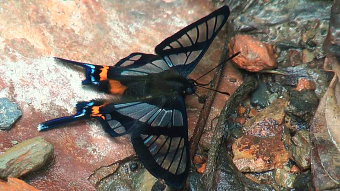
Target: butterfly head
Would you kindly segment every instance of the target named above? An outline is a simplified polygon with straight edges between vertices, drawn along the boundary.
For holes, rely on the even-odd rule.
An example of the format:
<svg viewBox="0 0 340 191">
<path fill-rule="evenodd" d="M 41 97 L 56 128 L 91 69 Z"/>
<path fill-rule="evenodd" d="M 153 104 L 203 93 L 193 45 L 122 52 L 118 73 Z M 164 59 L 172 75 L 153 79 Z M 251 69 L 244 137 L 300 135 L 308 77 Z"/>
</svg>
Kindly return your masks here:
<svg viewBox="0 0 340 191">
<path fill-rule="evenodd" d="M 191 95 L 195 93 L 197 88 L 197 83 L 196 81 L 192 79 L 188 79 L 188 82 L 185 88 L 184 93 L 187 95 Z"/>
</svg>

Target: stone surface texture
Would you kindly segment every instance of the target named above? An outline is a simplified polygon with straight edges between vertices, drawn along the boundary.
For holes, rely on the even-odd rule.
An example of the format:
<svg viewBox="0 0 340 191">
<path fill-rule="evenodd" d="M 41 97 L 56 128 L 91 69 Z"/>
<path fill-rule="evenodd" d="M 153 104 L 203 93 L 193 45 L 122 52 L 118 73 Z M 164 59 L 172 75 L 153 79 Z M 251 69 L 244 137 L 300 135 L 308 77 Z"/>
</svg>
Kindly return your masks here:
<svg viewBox="0 0 340 191">
<path fill-rule="evenodd" d="M 0 97 L 7 97 L 11 100 L 16 102 L 22 110 L 23 116 L 9 132 L 0 132 L 0 153 L 11 147 L 13 141 L 22 141 L 37 136 L 41 136 L 54 145 L 55 153 L 55 163 L 45 170 L 33 176 L 25 177 L 29 183 L 39 189 L 52 191 L 67 190 L 80 190 L 95 191 L 95 186 L 88 179 L 96 170 L 115 163 L 135 154 L 128 137 L 112 138 L 106 135 L 98 123 L 90 120 L 73 124 L 66 127 L 39 133 L 36 129 L 39 123 L 54 118 L 72 114 L 76 111 L 74 107 L 77 102 L 111 97 L 81 86 L 81 82 L 84 78 L 84 73 L 54 61 L 52 57 L 56 57 L 102 65 L 113 65 L 118 61 L 133 52 L 154 53 L 154 47 L 163 40 L 194 21 L 208 14 L 216 9 L 213 3 L 204 0 L 148 1 L 137 0 L 117 1 L 106 1 L 84 0 L 69 1 L 55 0 L 49 1 L 37 0 L 33 1 L 0 1 Z M 218 36 L 191 77 L 195 79 L 218 63 L 225 41 Z M 202 106 L 198 102 L 196 96 L 187 98 L 187 104 L 189 120 L 189 133 L 196 122 L 196 119 Z M 237 86 L 227 84 L 222 87 L 233 89 Z M 203 80 L 208 81 L 213 78 L 213 73 Z M 213 109 L 216 117 L 218 101 Z M 204 90 L 199 90 L 198 94 L 204 94 Z"/>
<path fill-rule="evenodd" d="M 289 155 L 282 140 L 284 126 L 280 125 L 283 121 L 285 115 L 284 110 L 288 100 L 282 99 L 278 99 L 272 103 L 272 104 L 262 111 L 257 113 L 258 114 L 244 124 L 245 134 L 234 142 L 232 146 L 233 156 L 234 154 L 233 161 L 236 167 L 242 172 L 262 172 L 274 169 L 275 168 L 282 168 L 284 164 L 288 162 L 289 158 Z"/>
<path fill-rule="evenodd" d="M 9 99 L 5 98 L 0 98 L 0 130 L 9 130 L 15 122 L 22 114 L 22 112 L 18 109 L 18 105 L 10 101 Z"/>
<path fill-rule="evenodd" d="M 1 181 L 0 182 L 0 190 L 3 191 L 39 191 L 39 190 L 30 185 L 23 181 L 19 179 L 10 177 L 7 182 Z"/>
<path fill-rule="evenodd" d="M 229 45 L 230 51 L 230 55 L 240 52 L 240 55 L 232 59 L 237 65 L 239 67 L 248 71 L 252 72 L 256 72 L 267 69 L 272 69 L 278 66 L 277 64 L 273 46 L 269 44 L 260 41 L 256 39 L 249 35 L 236 35 L 231 41 Z"/>
<path fill-rule="evenodd" d="M 4 153 L 0 155 L 0 179 L 6 179 L 9 177 L 20 177 L 27 174 L 40 169 L 52 161 L 53 151 L 53 145 L 46 141 L 41 137 L 37 137 L 25 141 L 16 145 L 9 149 Z"/>
</svg>

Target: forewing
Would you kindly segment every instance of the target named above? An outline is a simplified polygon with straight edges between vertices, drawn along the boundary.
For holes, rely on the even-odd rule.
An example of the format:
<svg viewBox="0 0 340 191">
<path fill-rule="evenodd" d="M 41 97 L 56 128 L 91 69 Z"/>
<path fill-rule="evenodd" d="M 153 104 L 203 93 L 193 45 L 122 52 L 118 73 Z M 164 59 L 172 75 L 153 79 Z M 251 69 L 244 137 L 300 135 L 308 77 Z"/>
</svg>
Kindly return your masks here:
<svg viewBox="0 0 340 191">
<path fill-rule="evenodd" d="M 167 184 L 178 189 L 182 187 L 186 178 L 189 168 L 189 159 L 188 136 L 187 117 L 184 102 L 182 97 L 179 96 L 175 98 L 171 98 L 171 106 L 166 109 L 172 111 L 172 116 L 166 119 L 163 117 L 164 122 L 157 121 L 157 124 L 162 126 L 153 126 L 152 123 L 147 123 L 132 132 L 131 140 L 134 148 L 138 156 L 144 165 L 146 169 L 148 169 L 151 174 L 158 178 L 164 179 Z M 168 124 L 164 126 L 160 124 Z M 156 117 L 153 121 L 157 120 Z"/>
<path fill-rule="evenodd" d="M 185 76 L 187 76 L 195 67 L 203 56 L 214 39 L 223 26 L 226 22 L 229 15 L 229 10 L 228 6 L 224 6 L 219 9 L 213 12 L 207 16 L 189 25 L 173 35 L 174 36 L 169 37 L 162 42 L 155 48 L 155 52 L 160 56 L 167 62 L 170 67 L 174 67 L 178 72 Z"/>
<path fill-rule="evenodd" d="M 112 70 L 116 73 L 119 72 L 120 75 L 138 76 L 142 76 L 154 73 L 159 73 L 169 69 L 170 68 L 166 62 L 163 59 L 156 55 L 140 53 L 133 53 L 119 61 Z"/>
</svg>

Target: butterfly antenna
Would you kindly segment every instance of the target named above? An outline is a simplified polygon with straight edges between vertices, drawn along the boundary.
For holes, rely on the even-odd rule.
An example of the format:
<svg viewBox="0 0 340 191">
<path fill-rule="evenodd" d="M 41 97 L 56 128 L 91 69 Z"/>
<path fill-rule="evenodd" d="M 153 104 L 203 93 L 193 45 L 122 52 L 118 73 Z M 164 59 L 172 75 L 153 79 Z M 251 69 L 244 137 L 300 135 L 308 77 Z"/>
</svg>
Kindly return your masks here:
<svg viewBox="0 0 340 191">
<path fill-rule="evenodd" d="M 230 96 L 231 95 L 227 92 L 224 92 L 214 89 L 203 86 L 199 84 L 197 84 L 197 88 L 198 87 L 210 90 L 215 91 L 215 92 Z"/>
<path fill-rule="evenodd" d="M 219 64 L 204 74 L 195 80 L 196 81 L 200 79 L 211 72 L 212 71 L 214 70 L 225 63 L 226 62 L 232 59 L 240 54 L 240 52 L 238 52 L 236 53 L 230 57 L 223 61 Z"/>
</svg>

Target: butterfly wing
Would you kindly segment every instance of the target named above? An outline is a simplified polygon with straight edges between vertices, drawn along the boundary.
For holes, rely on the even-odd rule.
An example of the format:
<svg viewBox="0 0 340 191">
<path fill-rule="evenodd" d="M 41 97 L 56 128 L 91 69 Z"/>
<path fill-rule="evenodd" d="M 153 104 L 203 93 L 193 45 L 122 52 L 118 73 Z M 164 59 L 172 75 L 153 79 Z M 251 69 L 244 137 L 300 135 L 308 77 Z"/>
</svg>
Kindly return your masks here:
<svg viewBox="0 0 340 191">
<path fill-rule="evenodd" d="M 229 10 L 228 6 L 224 6 L 219 9 L 191 24 L 166 39 L 155 47 L 155 52 L 167 62 L 170 67 L 173 67 L 180 73 L 184 76 L 187 76 L 196 66 L 205 53 L 217 34 L 225 24 L 229 15 Z"/>
<path fill-rule="evenodd" d="M 190 164 L 189 155 L 188 137 L 187 116 L 183 97 L 179 96 L 166 100 L 168 103 L 164 105 L 161 112 L 170 112 L 169 118 L 164 115 L 159 115 L 156 117 L 151 118 L 152 120 L 147 122 L 131 133 L 131 140 L 134 148 L 139 158 L 150 173 L 156 177 L 164 179 L 167 184 L 175 188 L 179 188 L 183 187 L 184 182 L 188 173 Z M 165 106 L 170 105 L 172 106 Z"/>
</svg>

